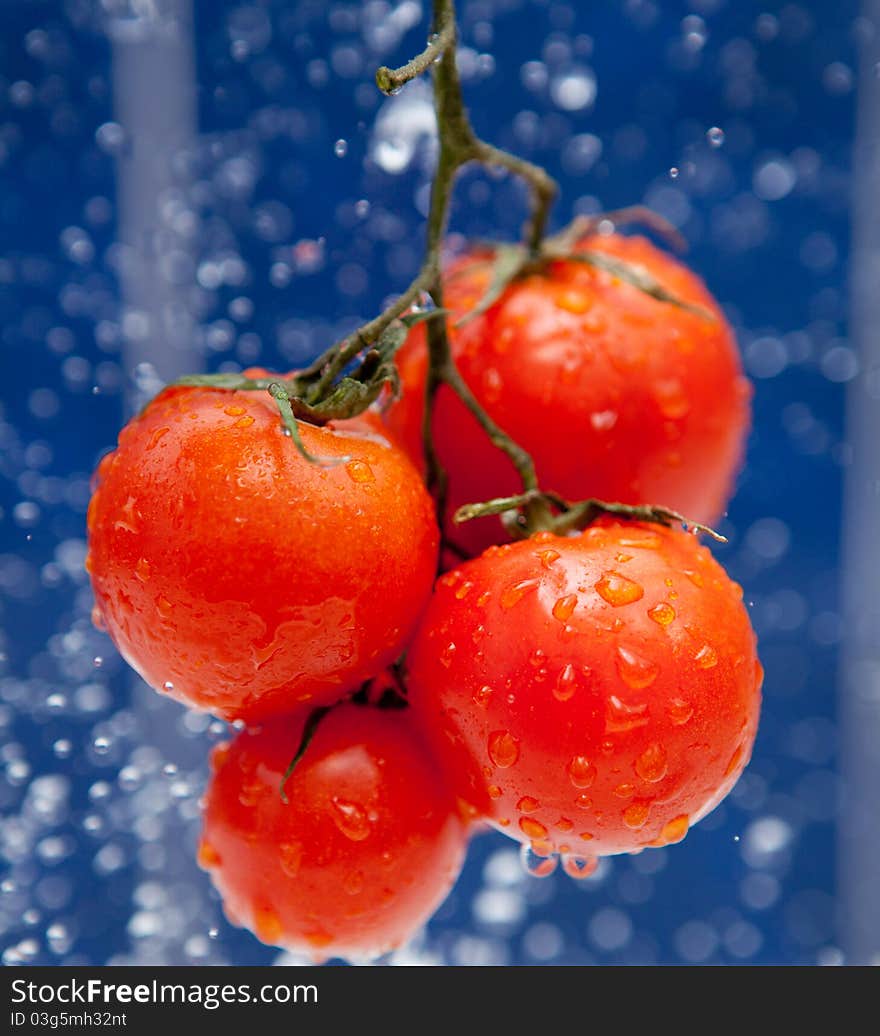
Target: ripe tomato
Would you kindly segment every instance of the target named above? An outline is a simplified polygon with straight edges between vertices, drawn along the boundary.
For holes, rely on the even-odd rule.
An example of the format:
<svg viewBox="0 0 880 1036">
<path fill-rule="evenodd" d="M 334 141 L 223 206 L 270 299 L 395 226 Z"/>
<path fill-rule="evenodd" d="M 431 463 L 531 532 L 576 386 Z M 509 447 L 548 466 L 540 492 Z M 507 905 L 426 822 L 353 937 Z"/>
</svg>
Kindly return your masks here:
<svg viewBox="0 0 880 1036">
<path fill-rule="evenodd" d="M 273 721 L 216 749 L 212 761 L 214 773 L 207 789 L 200 860 L 220 892 L 230 921 L 243 924 L 266 943 L 308 953 L 318 958 L 378 956 L 405 942 L 429 918 L 455 882 L 465 853 L 466 831 L 450 789 L 439 778 L 406 712 L 344 703 L 320 720 L 313 737 L 285 785 L 286 804 L 280 794 L 282 778 L 303 731 L 303 713 Z"/>
<path fill-rule="evenodd" d="M 410 704 L 460 792 L 503 831 L 545 853 L 604 855 L 677 841 L 729 792 L 749 760 L 758 720 L 762 672 L 741 591 L 694 536 L 662 527 L 604 521 L 569 539 L 542 532 L 525 541 L 493 548 L 442 577 L 408 655 Z"/>
<path fill-rule="evenodd" d="M 438 532 L 431 501 L 413 465 L 372 414 L 319 427 L 298 423 L 305 449 L 320 457 L 351 459 L 330 468 L 306 462 L 285 432 L 275 403 L 267 392 L 170 386 L 122 431 L 117 449 L 101 461 L 89 513 L 89 567 L 99 616 L 124 657 L 150 685 L 184 702 L 228 718 L 257 719 L 303 705 L 336 702 L 399 655 L 430 592 L 436 569 Z"/>
<path fill-rule="evenodd" d="M 541 486 L 573 501 L 593 497 L 610 501 L 660 504 L 709 524 L 726 508 L 741 458 L 749 420 L 750 385 L 743 376 L 732 331 L 713 298 L 694 273 L 641 237 L 595 235 L 582 240 L 577 249 L 601 253 L 647 271 L 663 288 L 700 313 L 662 301 L 604 271 L 574 260 L 554 260 L 541 272 L 516 280 L 487 312 L 450 331 L 452 352 L 463 378 L 495 422 L 533 456 Z M 473 418 L 445 385 L 437 395 L 434 428 L 439 459 L 448 473 L 450 513 L 460 505 L 518 492 L 521 485 L 507 457 L 492 446 Z M 404 394 L 388 414 L 389 424 L 415 459 L 421 460 L 421 428 L 426 365 L 424 329 L 415 327 L 398 357 Z M 445 305 L 454 313 L 449 324 L 477 306 L 492 279 L 491 253 L 477 249 L 457 260 L 445 274 Z M 496 518 L 451 529 L 451 538 L 471 553 L 506 538 Z"/>
</svg>

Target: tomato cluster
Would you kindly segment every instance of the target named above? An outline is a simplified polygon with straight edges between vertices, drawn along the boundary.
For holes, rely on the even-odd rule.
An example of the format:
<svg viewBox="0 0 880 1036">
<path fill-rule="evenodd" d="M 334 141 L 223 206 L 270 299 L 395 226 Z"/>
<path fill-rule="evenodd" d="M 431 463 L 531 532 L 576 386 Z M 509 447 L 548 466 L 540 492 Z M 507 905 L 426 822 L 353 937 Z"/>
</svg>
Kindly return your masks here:
<svg viewBox="0 0 880 1036">
<path fill-rule="evenodd" d="M 762 673 L 741 592 L 691 532 L 607 515 L 567 535 L 540 528 L 514 543 L 494 518 L 454 528 L 453 508 L 517 491 L 513 469 L 445 384 L 437 395 L 431 434 L 451 490 L 440 527 L 420 468 L 427 347 L 417 328 L 398 358 L 404 394 L 387 412 L 316 424 L 300 418 L 292 436 L 269 392 L 209 384 L 170 385 L 120 435 L 119 446 L 99 465 L 87 523 L 96 619 L 148 684 L 182 702 L 240 723 L 241 733 L 213 753 L 199 859 L 222 894 L 227 915 L 266 942 L 323 957 L 370 958 L 400 945 L 428 918 L 456 880 L 470 832 L 488 822 L 540 857 L 562 856 L 569 874 L 583 876 L 597 857 L 676 842 L 726 795 L 748 762 L 757 727 Z M 627 504 L 663 504 L 707 521 L 726 507 L 748 423 L 748 395 L 732 335 L 715 301 L 692 273 L 642 239 L 593 235 L 578 248 L 626 267 L 557 258 L 516 278 L 484 312 L 478 304 L 494 276 L 491 253 L 474 248 L 445 274 L 452 353 L 466 383 L 493 420 L 532 454 L 542 487 L 562 498 L 601 497 Z M 467 556 L 434 581 L 442 543 Z"/>
</svg>

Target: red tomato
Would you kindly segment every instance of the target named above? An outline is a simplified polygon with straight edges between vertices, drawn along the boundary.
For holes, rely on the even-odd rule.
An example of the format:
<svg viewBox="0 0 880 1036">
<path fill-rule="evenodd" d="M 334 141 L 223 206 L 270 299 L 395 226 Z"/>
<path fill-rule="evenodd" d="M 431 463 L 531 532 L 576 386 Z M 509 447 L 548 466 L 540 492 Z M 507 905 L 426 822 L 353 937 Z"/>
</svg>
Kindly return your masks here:
<svg viewBox="0 0 880 1036">
<path fill-rule="evenodd" d="M 123 656 L 150 685 L 186 703 L 228 718 L 254 720 L 301 706 L 336 702 L 399 655 L 431 590 L 436 568 L 438 532 L 431 501 L 414 467 L 371 414 L 318 427 L 299 422 L 303 444 L 313 455 L 351 459 L 330 468 L 306 462 L 284 430 L 276 405 L 267 392 L 169 386 L 121 432 L 118 449 L 101 461 L 88 517 L 90 571 L 99 615 Z"/>
<path fill-rule="evenodd" d="M 750 385 L 743 376 L 733 333 L 715 301 L 695 274 L 641 237 L 594 236 L 582 240 L 578 249 L 604 253 L 648 271 L 666 290 L 701 313 L 663 302 L 607 273 L 571 259 L 551 262 L 543 272 L 515 281 L 486 313 L 451 331 L 452 352 L 461 374 L 489 415 L 534 458 L 541 487 L 574 501 L 593 497 L 609 501 L 662 504 L 698 521 L 712 523 L 725 510 L 741 460 L 749 421 Z M 445 385 L 438 391 L 434 425 L 438 455 L 449 476 L 450 513 L 458 506 L 520 491 L 514 468 Z M 404 394 L 387 415 L 390 425 L 420 464 L 426 354 L 423 328 L 417 327 L 398 356 Z M 445 304 L 457 318 L 473 309 L 487 290 L 492 272 L 489 252 L 476 250 L 453 263 L 445 277 Z M 496 518 L 451 528 L 451 538 L 472 553 L 507 538 Z"/>
<path fill-rule="evenodd" d="M 441 578 L 408 655 L 410 703 L 459 791 L 497 827 L 541 853 L 604 855 L 675 842 L 729 792 L 749 760 L 758 720 L 762 674 L 753 633 L 739 590 L 695 536 L 657 526 L 605 521 L 570 539 L 540 532 L 529 540 L 493 548 Z"/>
<path fill-rule="evenodd" d="M 318 958 L 378 956 L 407 941 L 437 908 L 456 880 L 465 853 L 466 833 L 451 791 L 439 777 L 405 711 L 344 704 L 324 716 L 285 786 L 286 804 L 280 794 L 282 777 L 301 739 L 304 714 L 274 721 L 215 750 L 212 777 L 206 795 L 203 838 L 198 856 L 221 894 L 229 920 L 245 925 L 266 943 L 308 953 Z"/>
</svg>

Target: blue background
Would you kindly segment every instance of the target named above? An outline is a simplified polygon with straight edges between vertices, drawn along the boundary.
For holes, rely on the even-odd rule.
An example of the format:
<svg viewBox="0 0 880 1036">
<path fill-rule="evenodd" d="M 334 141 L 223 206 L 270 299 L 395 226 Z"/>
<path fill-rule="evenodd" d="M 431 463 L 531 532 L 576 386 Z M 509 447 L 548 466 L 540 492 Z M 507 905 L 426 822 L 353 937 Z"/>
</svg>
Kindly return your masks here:
<svg viewBox="0 0 880 1036">
<path fill-rule="evenodd" d="M 733 319 L 756 394 L 748 460 L 723 530 L 732 541 L 717 554 L 746 590 L 766 669 L 764 710 L 753 762 L 730 798 L 676 847 L 608 861 L 590 881 L 526 878 L 501 835 L 477 838 L 458 886 L 411 953 L 420 959 L 448 963 L 836 963 L 834 849 L 837 802 L 835 720 L 839 499 L 847 451 L 842 432 L 844 386 L 857 367 L 846 337 L 849 172 L 854 123 L 856 10 L 855 3 L 639 2 L 578 3 L 475 0 L 461 10 L 465 90 L 474 123 L 484 137 L 545 165 L 563 188 L 553 219 L 645 201 L 679 225 L 690 244 L 689 257 Z M 150 698 L 89 620 L 89 590 L 81 568 L 89 473 L 117 436 L 130 377 L 120 362 L 126 331 L 118 278 L 116 185 L 113 95 L 106 15 L 123 4 L 1 0 L 0 11 L 0 676 L 2 855 L 7 867 L 0 897 L 0 933 L 6 963 L 204 962 L 265 963 L 279 955 L 223 921 L 206 879 L 192 864 L 205 744 L 222 736 L 223 727 Z M 201 1 L 195 5 L 199 137 L 183 207 L 192 216 L 191 301 L 209 368 L 293 366 L 372 314 L 413 276 L 420 260 L 429 140 L 418 129 L 426 100 L 416 84 L 388 102 L 370 84 L 375 65 L 400 63 L 421 47 L 426 29 L 417 4 Z M 512 180 L 469 170 L 460 180 L 451 230 L 470 236 L 515 237 L 525 213 L 523 190 Z M 399 122 L 413 127 L 400 147 L 414 150 L 402 170 L 384 157 L 376 115 L 405 102 Z M 392 7 L 402 31 L 375 38 Z"/>
</svg>

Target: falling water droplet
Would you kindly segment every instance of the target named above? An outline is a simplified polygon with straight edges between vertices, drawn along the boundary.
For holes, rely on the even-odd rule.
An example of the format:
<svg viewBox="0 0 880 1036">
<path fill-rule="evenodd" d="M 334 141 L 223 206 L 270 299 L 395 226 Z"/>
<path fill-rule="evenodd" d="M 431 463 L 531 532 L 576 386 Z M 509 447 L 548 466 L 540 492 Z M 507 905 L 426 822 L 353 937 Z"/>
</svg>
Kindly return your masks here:
<svg viewBox="0 0 880 1036">
<path fill-rule="evenodd" d="M 523 870 L 531 876 L 541 878 L 547 877 L 553 874 L 558 865 L 558 857 L 552 854 L 548 856 L 540 855 L 528 844 L 523 843 L 520 848 L 520 860 Z"/>
</svg>

